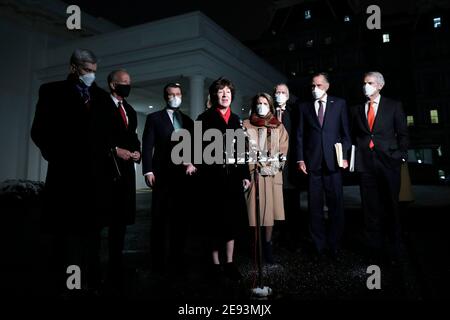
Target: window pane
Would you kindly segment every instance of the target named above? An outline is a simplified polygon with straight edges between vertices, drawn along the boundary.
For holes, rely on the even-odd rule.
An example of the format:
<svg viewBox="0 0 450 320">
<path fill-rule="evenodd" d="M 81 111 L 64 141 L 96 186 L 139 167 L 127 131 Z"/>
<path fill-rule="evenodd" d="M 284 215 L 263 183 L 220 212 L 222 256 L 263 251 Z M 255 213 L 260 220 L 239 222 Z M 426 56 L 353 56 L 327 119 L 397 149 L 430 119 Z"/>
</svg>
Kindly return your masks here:
<svg viewBox="0 0 450 320">
<path fill-rule="evenodd" d="M 306 20 L 307 19 L 311 19 L 311 11 L 310 10 L 306 10 L 304 14 Z"/>
<path fill-rule="evenodd" d="M 439 119 L 438 112 L 437 110 L 430 110 L 430 119 L 432 124 L 437 124 L 439 123 Z"/>
<path fill-rule="evenodd" d="M 435 18 L 434 17 L 433 22 L 434 28 L 440 28 L 441 26 L 441 18 L 439 17 Z"/>
</svg>

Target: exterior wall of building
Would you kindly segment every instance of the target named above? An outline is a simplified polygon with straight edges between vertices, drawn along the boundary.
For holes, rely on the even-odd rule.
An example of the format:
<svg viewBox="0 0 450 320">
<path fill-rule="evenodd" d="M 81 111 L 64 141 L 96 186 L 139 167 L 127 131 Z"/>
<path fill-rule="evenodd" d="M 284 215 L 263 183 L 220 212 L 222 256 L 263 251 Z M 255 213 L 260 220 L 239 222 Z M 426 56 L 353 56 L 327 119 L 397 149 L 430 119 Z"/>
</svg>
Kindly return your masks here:
<svg viewBox="0 0 450 320">
<path fill-rule="evenodd" d="M 248 103 L 247 98 L 261 91 L 270 91 L 274 83 L 284 81 L 285 77 L 208 18 L 199 12 L 195 12 L 142 25 L 119 30 L 112 28 L 91 26 L 88 30 L 103 30 L 94 35 L 84 36 L 79 32 L 74 34 L 67 30 L 61 31 L 65 26 L 64 16 L 60 17 L 64 24 L 56 25 L 30 19 L 12 10 L 0 22 L 0 36 L 10 45 L 9 49 L 0 51 L 0 62 L 5 75 L 0 81 L 1 130 L 0 145 L 3 151 L 0 165 L 0 181 L 7 179 L 21 179 L 44 180 L 46 173 L 46 161 L 42 159 L 39 151 L 30 139 L 29 135 L 36 105 L 39 86 L 43 83 L 64 79 L 68 72 L 68 59 L 75 48 L 89 48 L 99 57 L 98 70 L 96 76 L 97 82 L 102 88 L 107 88 L 106 77 L 109 72 L 118 68 L 128 69 L 135 87 L 129 100 L 138 112 L 138 134 L 141 139 L 149 104 L 155 106 L 154 111 L 163 108 L 162 88 L 167 82 L 183 78 L 186 95 L 183 100 L 183 109 L 195 119 L 203 110 L 206 97 L 205 92 L 211 81 L 221 76 L 229 77 L 237 86 L 237 95 L 233 107 L 235 112 L 246 115 L 247 109 L 242 110 Z M 145 187 L 144 181 L 141 177 L 141 167 L 137 165 L 137 188 Z"/>
</svg>

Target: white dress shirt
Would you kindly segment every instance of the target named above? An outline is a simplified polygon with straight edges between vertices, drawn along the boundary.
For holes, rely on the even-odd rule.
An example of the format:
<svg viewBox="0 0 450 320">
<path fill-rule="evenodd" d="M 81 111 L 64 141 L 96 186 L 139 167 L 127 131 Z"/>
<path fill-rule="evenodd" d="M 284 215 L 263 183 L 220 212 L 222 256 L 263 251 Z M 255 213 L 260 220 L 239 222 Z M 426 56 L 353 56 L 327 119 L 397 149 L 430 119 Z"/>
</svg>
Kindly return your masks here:
<svg viewBox="0 0 450 320">
<path fill-rule="evenodd" d="M 378 95 L 374 100 L 373 106 L 374 112 L 374 117 L 376 117 L 379 104 L 381 96 L 382 95 Z M 367 119 L 367 114 L 370 101 L 371 100 L 368 100 L 365 105 L 365 113 Z"/>
<path fill-rule="evenodd" d="M 129 121 L 128 116 L 126 112 L 125 107 L 123 107 L 123 102 L 124 101 L 119 100 L 114 96 L 112 94 L 110 95 L 117 108 L 119 108 L 119 102 L 122 102 L 122 104 L 123 110 L 126 116 L 127 123 L 129 123 Z"/>
<path fill-rule="evenodd" d="M 320 99 L 315 100 L 314 105 L 316 114 L 318 117 L 319 106 L 320 108 L 319 104 L 319 100 L 323 101 L 322 102 L 323 108 L 323 114 L 325 115 L 326 106 L 327 102 L 327 94 L 325 94 L 325 96 Z"/>
<path fill-rule="evenodd" d="M 173 116 L 174 110 L 173 109 L 166 108 L 166 111 L 169 116 L 170 119 L 173 125 L 174 122 L 173 120 Z"/>
</svg>

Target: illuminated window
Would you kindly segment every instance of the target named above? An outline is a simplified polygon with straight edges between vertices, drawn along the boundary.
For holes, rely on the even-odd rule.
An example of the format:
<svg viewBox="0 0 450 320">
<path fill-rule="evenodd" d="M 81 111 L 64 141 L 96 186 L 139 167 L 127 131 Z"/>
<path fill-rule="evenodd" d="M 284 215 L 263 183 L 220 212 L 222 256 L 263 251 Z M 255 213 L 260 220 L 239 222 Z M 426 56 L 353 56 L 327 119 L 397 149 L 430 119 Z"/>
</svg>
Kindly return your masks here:
<svg viewBox="0 0 450 320">
<path fill-rule="evenodd" d="M 306 42 L 306 46 L 309 47 L 313 47 L 314 41 L 315 40 L 309 40 Z"/>
<path fill-rule="evenodd" d="M 350 20 L 350 16 L 346 15 L 344 18 L 344 22 L 350 22 L 351 18 Z"/>
<path fill-rule="evenodd" d="M 432 124 L 437 124 L 439 123 L 439 119 L 438 112 L 437 110 L 430 110 L 430 119 Z"/>
<path fill-rule="evenodd" d="M 387 43 L 390 42 L 390 34 L 383 34 L 383 43 Z"/>
<path fill-rule="evenodd" d="M 304 14 L 305 20 L 311 19 L 312 15 L 311 17 L 311 10 L 305 10 Z"/>
<path fill-rule="evenodd" d="M 413 126 L 414 124 L 414 116 L 410 115 L 408 115 L 407 118 L 407 125 L 409 126 Z"/>
<path fill-rule="evenodd" d="M 433 19 L 433 25 L 435 29 L 436 29 L 441 27 L 441 17 L 437 17 Z"/>
</svg>

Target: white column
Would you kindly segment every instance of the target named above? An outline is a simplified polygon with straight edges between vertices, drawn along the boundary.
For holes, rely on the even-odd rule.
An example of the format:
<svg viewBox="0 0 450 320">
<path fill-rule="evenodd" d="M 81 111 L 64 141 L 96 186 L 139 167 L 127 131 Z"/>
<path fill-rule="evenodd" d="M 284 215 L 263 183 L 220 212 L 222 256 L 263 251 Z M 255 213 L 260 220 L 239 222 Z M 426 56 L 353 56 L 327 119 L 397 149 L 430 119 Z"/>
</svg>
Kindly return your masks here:
<svg viewBox="0 0 450 320">
<path fill-rule="evenodd" d="M 202 75 L 196 74 L 198 75 L 193 75 L 189 76 L 190 84 L 190 116 L 194 121 L 198 116 L 200 114 L 204 111 L 204 107 L 206 99 L 204 95 L 204 85 L 205 77 Z"/>
</svg>

